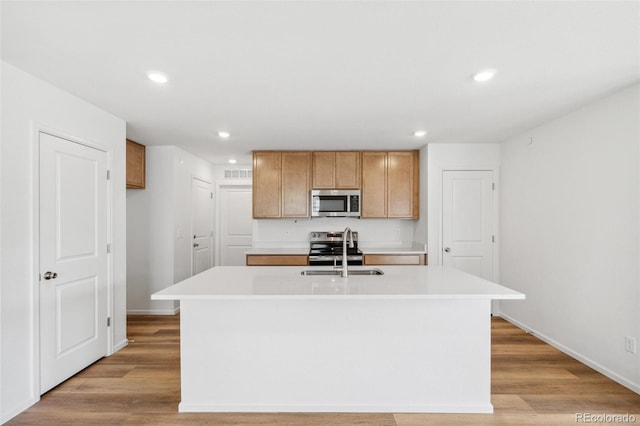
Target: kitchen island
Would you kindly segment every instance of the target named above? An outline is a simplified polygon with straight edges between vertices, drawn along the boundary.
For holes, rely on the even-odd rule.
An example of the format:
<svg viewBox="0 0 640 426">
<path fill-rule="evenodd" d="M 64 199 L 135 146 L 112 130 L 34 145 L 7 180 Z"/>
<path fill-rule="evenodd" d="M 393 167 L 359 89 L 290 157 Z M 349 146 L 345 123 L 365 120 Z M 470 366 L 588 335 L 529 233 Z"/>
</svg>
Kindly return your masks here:
<svg viewBox="0 0 640 426">
<path fill-rule="evenodd" d="M 439 267 L 409 266 L 388 266 L 381 276 L 351 275 L 347 278 L 333 275 L 300 275 L 307 267 L 215 267 L 152 295 L 153 300 L 180 300 L 181 356 L 181 412 L 458 412 L 489 413 L 493 411 L 490 399 L 490 305 L 492 299 L 525 299 L 523 294 L 454 269 Z M 331 268 L 313 267 L 318 270 Z"/>
</svg>

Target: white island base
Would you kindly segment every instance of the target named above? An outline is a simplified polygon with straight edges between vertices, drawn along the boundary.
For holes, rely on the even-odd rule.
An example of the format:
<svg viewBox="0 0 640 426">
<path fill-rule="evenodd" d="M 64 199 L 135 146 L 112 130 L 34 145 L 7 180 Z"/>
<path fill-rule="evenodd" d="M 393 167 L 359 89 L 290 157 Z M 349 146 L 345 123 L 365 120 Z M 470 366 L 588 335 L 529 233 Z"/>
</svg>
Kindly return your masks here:
<svg viewBox="0 0 640 426">
<path fill-rule="evenodd" d="M 225 268 L 214 268 L 189 280 L 213 280 L 200 286 L 188 280 L 153 295 L 157 299 L 181 299 L 181 412 L 415 412 L 492 413 L 490 398 L 490 299 L 503 298 L 521 299 L 525 295 L 457 271 L 422 267 L 389 267 L 383 277 L 299 277 L 300 268 L 267 268 L 238 269 L 223 282 Z M 445 276 L 462 279 L 463 285 L 447 289 L 447 283 L 436 280 Z M 276 288 L 283 270 L 295 277 L 295 282 L 285 282 Z M 469 290 L 485 283 L 486 287 L 475 292 Z M 416 280 L 422 289 L 414 289 Z M 402 283 L 411 277 L 411 284 Z"/>
</svg>

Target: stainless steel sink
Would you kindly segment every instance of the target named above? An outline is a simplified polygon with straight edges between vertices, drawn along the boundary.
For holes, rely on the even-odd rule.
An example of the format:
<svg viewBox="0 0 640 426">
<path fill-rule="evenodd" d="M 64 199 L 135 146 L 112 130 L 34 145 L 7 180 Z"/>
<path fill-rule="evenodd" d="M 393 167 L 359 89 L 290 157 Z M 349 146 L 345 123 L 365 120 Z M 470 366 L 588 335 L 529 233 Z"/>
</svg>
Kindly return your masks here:
<svg viewBox="0 0 640 426">
<path fill-rule="evenodd" d="M 301 272 L 301 275 L 334 275 L 338 276 L 341 275 L 342 270 L 305 270 Z M 354 270 L 350 269 L 348 272 L 349 275 L 384 275 L 384 272 L 382 270 L 375 268 L 377 269 L 364 269 Z"/>
</svg>

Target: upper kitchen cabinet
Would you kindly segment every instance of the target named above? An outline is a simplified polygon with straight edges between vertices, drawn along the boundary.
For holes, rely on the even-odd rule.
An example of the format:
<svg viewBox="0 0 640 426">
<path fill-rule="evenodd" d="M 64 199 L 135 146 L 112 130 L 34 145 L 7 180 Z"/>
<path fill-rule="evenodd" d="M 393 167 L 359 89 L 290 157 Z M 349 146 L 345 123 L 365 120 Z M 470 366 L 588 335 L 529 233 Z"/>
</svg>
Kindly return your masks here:
<svg viewBox="0 0 640 426">
<path fill-rule="evenodd" d="M 327 151 L 321 151 L 312 153 L 313 163 L 312 167 L 313 171 L 313 189 L 360 189 L 360 152 L 346 151 L 339 151 L 335 152 Z"/>
<path fill-rule="evenodd" d="M 301 217 L 309 217 L 310 202 L 309 197 L 311 178 L 310 174 L 311 168 L 311 152 L 282 152 L 282 217 L 290 218 Z"/>
<path fill-rule="evenodd" d="M 362 178 L 361 201 L 361 218 L 387 218 L 387 152 L 374 152 L 366 151 L 362 153 Z"/>
<path fill-rule="evenodd" d="M 253 155 L 253 218 L 277 218 L 281 217 L 281 193 L 282 189 L 281 180 L 281 171 L 282 159 L 281 152 L 268 151 L 266 152 L 254 152 Z"/>
<path fill-rule="evenodd" d="M 309 216 L 309 195 L 311 180 L 311 153 L 299 151 L 284 152 L 274 151 L 254 151 L 253 156 L 253 217 L 257 219 L 264 218 L 292 218 Z"/>
<path fill-rule="evenodd" d="M 126 142 L 126 188 L 135 189 L 144 189 L 146 180 L 145 178 L 146 174 L 146 150 L 145 146 L 127 139 Z"/>
<path fill-rule="evenodd" d="M 419 215 L 419 151 L 370 152 L 365 150 L 362 154 L 362 218 L 402 218 L 417 219 Z"/>
</svg>

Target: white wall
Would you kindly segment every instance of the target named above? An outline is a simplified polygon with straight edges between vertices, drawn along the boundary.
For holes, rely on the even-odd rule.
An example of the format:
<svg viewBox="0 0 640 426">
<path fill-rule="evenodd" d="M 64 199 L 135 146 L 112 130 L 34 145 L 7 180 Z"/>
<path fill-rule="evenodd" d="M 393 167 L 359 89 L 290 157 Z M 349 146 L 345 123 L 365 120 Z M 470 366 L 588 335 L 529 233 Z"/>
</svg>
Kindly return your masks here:
<svg viewBox="0 0 640 426">
<path fill-rule="evenodd" d="M 428 159 L 428 145 L 424 145 L 420 150 L 420 179 L 419 183 L 420 187 L 420 216 L 414 225 L 414 233 L 413 240 L 417 242 L 425 244 L 427 243 L 428 227 L 428 222 L 427 218 L 428 206 L 427 202 L 428 200 L 428 175 L 427 171 Z"/>
<path fill-rule="evenodd" d="M 428 261 L 430 265 L 441 265 L 441 220 L 442 176 L 443 170 L 494 170 L 494 179 L 499 179 L 500 155 L 500 144 L 428 144 L 427 149 L 427 187 L 426 192 L 427 202 L 427 217 Z M 498 185 L 496 193 L 499 193 L 500 189 Z M 497 214 L 495 222 L 499 224 Z M 499 253 L 499 249 L 494 252 Z"/>
<path fill-rule="evenodd" d="M 127 213 L 128 229 L 127 233 L 128 289 L 127 311 L 131 314 L 174 314 L 180 304 L 175 301 L 150 301 L 151 294 L 191 276 L 192 241 L 190 237 L 191 231 L 191 177 L 197 177 L 213 182 L 213 172 L 212 165 L 174 146 L 146 146 L 146 189 L 127 189 Z"/>
<path fill-rule="evenodd" d="M 173 284 L 173 258 L 174 254 L 173 235 L 174 212 L 173 203 L 173 147 L 146 147 L 146 189 L 127 189 L 127 283 L 127 311 L 132 314 L 173 313 L 176 307 L 176 301 L 150 301 L 150 295 Z"/>
<path fill-rule="evenodd" d="M 37 385 L 39 360 L 36 350 L 38 328 L 35 320 L 37 313 L 37 265 L 35 259 L 37 239 L 34 230 L 37 213 L 34 208 L 37 191 L 34 175 L 36 170 L 34 130 L 38 124 L 102 146 L 108 150 L 113 165 L 111 176 L 113 203 L 112 232 L 113 324 L 113 345 L 117 348 L 126 344 L 126 266 L 125 169 L 125 122 L 41 80 L 35 78 L 2 61 L 1 70 L 2 102 L 1 109 L 2 132 L 1 179 L 2 232 L 1 239 L 1 318 L 2 362 L 1 367 L 1 422 L 6 421 L 40 399 Z"/>
<path fill-rule="evenodd" d="M 302 248 L 309 247 L 309 233 L 315 231 L 337 231 L 344 230 L 347 225 L 354 231 L 358 231 L 359 245 L 364 246 L 391 246 L 410 245 L 413 240 L 415 221 L 411 220 L 338 218 L 314 218 L 312 219 L 266 219 L 254 220 L 253 237 L 253 246 L 259 248 L 270 248 L 277 247 L 290 248 L 295 247 Z"/>
<path fill-rule="evenodd" d="M 501 302 L 503 315 L 611 377 L 640 392 L 640 363 L 638 355 L 624 351 L 624 336 L 640 337 L 639 216 L 640 86 L 636 85 L 532 130 L 505 143 L 501 150 L 502 163 L 501 236 L 502 243 L 501 272 L 502 284 L 527 294 L 525 302 Z"/>
<path fill-rule="evenodd" d="M 192 246 L 192 181 L 193 177 L 212 183 L 212 191 L 215 192 L 215 184 L 213 168 L 212 164 L 174 146 L 173 168 L 174 172 L 174 199 L 175 211 L 173 228 L 174 248 L 174 282 L 179 282 L 191 276 L 193 247 Z M 212 210 L 215 214 L 215 202 Z M 213 258 L 215 259 L 215 252 Z"/>
</svg>

